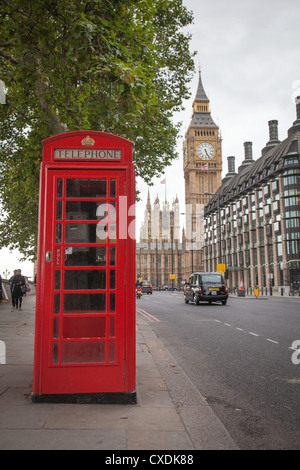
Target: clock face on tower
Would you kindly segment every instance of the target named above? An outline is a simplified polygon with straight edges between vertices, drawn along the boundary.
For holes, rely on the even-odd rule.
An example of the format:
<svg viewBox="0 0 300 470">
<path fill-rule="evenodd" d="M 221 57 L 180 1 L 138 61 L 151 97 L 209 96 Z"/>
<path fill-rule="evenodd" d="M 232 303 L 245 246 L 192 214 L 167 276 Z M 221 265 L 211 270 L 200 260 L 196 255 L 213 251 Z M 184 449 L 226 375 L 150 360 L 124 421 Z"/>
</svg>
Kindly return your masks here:
<svg viewBox="0 0 300 470">
<path fill-rule="evenodd" d="M 197 148 L 197 154 L 200 159 L 205 160 L 209 160 L 213 158 L 215 154 L 215 149 L 213 145 L 207 142 L 202 142 L 204 143 L 199 144 Z"/>
</svg>

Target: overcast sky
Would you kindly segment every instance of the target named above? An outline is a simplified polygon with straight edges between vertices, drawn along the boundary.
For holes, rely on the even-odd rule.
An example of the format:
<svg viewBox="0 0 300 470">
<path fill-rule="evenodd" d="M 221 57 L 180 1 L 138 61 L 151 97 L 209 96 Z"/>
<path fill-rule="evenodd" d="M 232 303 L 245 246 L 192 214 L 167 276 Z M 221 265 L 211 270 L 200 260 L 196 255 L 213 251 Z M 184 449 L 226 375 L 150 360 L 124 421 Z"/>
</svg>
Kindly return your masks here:
<svg viewBox="0 0 300 470">
<path fill-rule="evenodd" d="M 210 100 L 212 118 L 220 128 L 222 136 L 223 176 L 227 173 L 227 157 L 233 154 L 236 158 L 236 170 L 244 158 L 244 141 L 253 141 L 253 159 L 259 158 L 261 150 L 269 140 L 268 120 L 276 119 L 279 123 L 279 139 L 284 140 L 287 136 L 287 130 L 296 118 L 294 98 L 300 94 L 300 30 L 299 26 L 300 10 L 300 2 L 296 0 L 253 0 L 249 1 L 231 0 L 216 0 L 212 2 L 201 0 L 182 0 L 186 7 L 194 13 L 194 24 L 187 30 L 192 34 L 191 51 L 198 51 L 195 59 L 196 73 L 190 86 L 191 98 L 185 103 L 185 111 L 174 116 L 175 121 L 183 121 L 182 132 L 183 136 L 190 122 L 192 113 L 192 105 L 197 89 L 199 64 L 201 68 L 203 85 Z M 162 202 L 165 194 L 165 186 L 159 183 L 166 177 L 167 198 L 171 203 L 178 194 L 181 212 L 184 212 L 184 184 L 182 164 L 182 146 L 183 138 L 180 138 L 177 147 L 180 157 L 161 177 L 154 180 L 154 186 L 149 189 L 152 203 L 157 194 Z M 8 257 L 7 250 L 2 250 L 0 254 L 1 258 L 0 275 L 6 268 L 10 271 L 20 265 L 26 275 L 32 275 L 32 265 L 19 263 L 17 259 L 17 252 Z M 137 204 L 137 239 L 144 212 L 148 189 L 146 185 L 139 180 L 138 187 L 142 192 L 143 200 Z"/>
<path fill-rule="evenodd" d="M 227 172 L 227 157 L 232 155 L 236 156 L 236 170 L 244 158 L 244 141 L 253 141 L 253 156 L 255 160 L 261 156 L 261 150 L 269 140 L 268 120 L 278 119 L 279 139 L 284 140 L 287 136 L 287 130 L 296 118 L 295 97 L 300 95 L 300 30 L 299 26 L 300 4 L 297 0 L 253 0 L 249 1 L 231 0 L 216 0 L 212 2 L 201 0 L 183 0 L 184 5 L 194 13 L 194 24 L 187 29 L 192 35 L 191 50 L 198 52 L 195 60 L 196 72 L 190 87 L 191 97 L 185 104 L 185 112 L 175 115 L 175 119 L 183 122 L 182 133 L 184 135 L 191 121 L 192 105 L 197 90 L 199 64 L 201 68 L 201 74 L 204 88 L 210 100 L 211 116 L 220 128 L 222 137 L 223 177 Z M 178 194 L 181 212 L 184 212 L 184 185 L 182 155 L 182 147 L 183 137 L 177 141 L 180 159 L 167 169 L 164 176 L 154 180 L 155 185 L 149 189 L 152 203 L 157 194 L 162 202 L 165 194 L 164 185 L 159 183 L 166 175 L 167 187 L 167 198 L 171 203 Z M 143 217 L 148 189 L 142 182 L 138 181 L 138 186 L 144 196 L 142 202 L 137 204 L 137 239 L 139 236 L 139 228 Z"/>
</svg>

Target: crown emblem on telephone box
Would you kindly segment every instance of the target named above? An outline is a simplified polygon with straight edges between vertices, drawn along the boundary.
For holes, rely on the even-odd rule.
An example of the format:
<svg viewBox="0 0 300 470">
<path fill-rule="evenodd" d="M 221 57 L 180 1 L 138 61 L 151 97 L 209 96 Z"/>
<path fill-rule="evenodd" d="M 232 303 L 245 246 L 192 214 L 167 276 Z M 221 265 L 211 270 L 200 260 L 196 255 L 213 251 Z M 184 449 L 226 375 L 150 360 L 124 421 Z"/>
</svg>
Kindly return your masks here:
<svg viewBox="0 0 300 470">
<path fill-rule="evenodd" d="M 95 142 L 90 136 L 88 136 L 84 138 L 81 142 L 82 145 L 85 146 L 92 146 L 96 143 Z"/>
</svg>

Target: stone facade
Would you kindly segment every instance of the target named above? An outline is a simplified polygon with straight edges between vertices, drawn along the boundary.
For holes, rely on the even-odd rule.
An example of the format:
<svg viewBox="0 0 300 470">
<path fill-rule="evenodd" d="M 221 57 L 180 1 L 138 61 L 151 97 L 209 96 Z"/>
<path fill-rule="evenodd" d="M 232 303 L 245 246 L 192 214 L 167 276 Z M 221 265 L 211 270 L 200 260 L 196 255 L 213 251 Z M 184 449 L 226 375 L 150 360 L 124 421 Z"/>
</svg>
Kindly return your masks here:
<svg viewBox="0 0 300 470">
<path fill-rule="evenodd" d="M 205 271 L 216 271 L 218 263 L 226 264 L 229 287 L 250 289 L 257 285 L 266 293 L 279 294 L 300 293 L 300 212 L 299 208 L 300 180 L 300 98 L 297 98 L 297 118 L 288 132 L 288 136 L 282 143 L 278 139 L 277 120 L 269 121 L 269 130 L 270 138 L 257 160 L 253 160 L 251 142 L 245 142 L 245 158 L 236 174 L 234 166 L 234 157 L 228 157 L 228 172 L 217 192 L 205 209 L 204 225 L 205 229 Z"/>
<path fill-rule="evenodd" d="M 184 250 L 181 238 L 179 222 L 180 217 L 178 197 L 173 201 L 172 206 L 166 201 L 163 202 L 161 207 L 158 196 L 152 206 L 149 193 L 144 215 L 144 220 L 140 229 L 140 241 L 137 245 L 136 256 L 137 279 L 138 278 L 152 282 L 154 288 L 161 288 L 165 285 L 172 287 L 181 288 L 183 279 L 182 268 L 182 263 Z M 172 274 L 175 278 L 169 278 Z"/>
<path fill-rule="evenodd" d="M 193 103 L 192 118 L 186 133 L 183 145 L 183 162 L 185 189 L 185 223 L 186 231 L 181 229 L 179 225 L 179 202 L 177 197 L 170 208 L 168 202 L 164 201 L 161 209 L 158 197 L 152 206 L 149 194 L 145 211 L 144 220 L 140 233 L 140 243 L 137 243 L 137 277 L 151 281 L 155 287 L 166 285 L 182 288 L 182 282 L 190 277 L 192 272 L 205 269 L 203 256 L 204 250 L 204 235 L 203 221 L 204 207 L 221 184 L 222 162 L 221 137 L 218 127 L 213 120 L 210 111 L 210 102 L 205 92 L 200 71 L 196 95 Z M 175 275 L 175 279 L 170 279 L 171 274 Z"/>
</svg>

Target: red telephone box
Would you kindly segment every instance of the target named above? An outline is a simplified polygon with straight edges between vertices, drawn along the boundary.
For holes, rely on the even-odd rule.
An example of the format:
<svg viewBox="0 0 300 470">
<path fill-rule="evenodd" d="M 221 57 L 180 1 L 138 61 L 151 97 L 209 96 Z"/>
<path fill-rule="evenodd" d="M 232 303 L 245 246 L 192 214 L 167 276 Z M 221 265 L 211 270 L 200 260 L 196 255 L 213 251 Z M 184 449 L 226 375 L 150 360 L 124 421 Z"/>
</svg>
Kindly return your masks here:
<svg viewBox="0 0 300 470">
<path fill-rule="evenodd" d="M 36 402 L 46 401 L 107 402 L 135 403 L 135 249 L 134 229 L 135 217 L 135 178 L 132 160 L 132 142 L 111 134 L 92 131 L 79 131 L 57 135 L 44 141 L 43 161 L 41 165 L 40 190 L 35 345 L 34 376 L 32 400 Z"/>
</svg>

